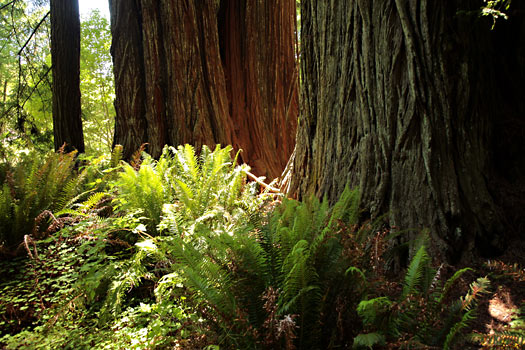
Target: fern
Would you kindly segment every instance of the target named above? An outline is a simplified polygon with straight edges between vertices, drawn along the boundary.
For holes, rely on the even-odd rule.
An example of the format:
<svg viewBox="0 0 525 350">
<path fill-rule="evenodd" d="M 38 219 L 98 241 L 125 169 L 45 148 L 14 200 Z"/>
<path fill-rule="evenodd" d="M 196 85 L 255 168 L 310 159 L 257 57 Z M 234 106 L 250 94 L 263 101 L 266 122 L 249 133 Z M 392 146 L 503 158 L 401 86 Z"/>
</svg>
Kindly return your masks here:
<svg viewBox="0 0 525 350">
<path fill-rule="evenodd" d="M 485 349 L 521 349 L 525 347 L 525 314 L 523 304 L 521 309 L 512 316 L 512 321 L 502 327 L 504 328 L 487 334 L 474 333 L 469 335 L 471 341 L 480 345 Z M 523 282 L 525 274 L 522 268 L 517 264 L 510 265 L 497 261 L 492 261 L 487 263 L 488 267 L 497 272 L 497 277 L 502 276 L 510 278 L 516 282 Z M 465 298 L 464 304 L 467 304 L 471 298 Z M 472 289 L 471 295 L 480 294 Z"/>
<path fill-rule="evenodd" d="M 91 210 L 96 206 L 104 199 L 108 197 L 108 194 L 104 192 L 98 192 L 94 193 L 90 190 L 82 193 L 76 196 L 66 204 L 65 208 L 54 214 L 58 217 L 62 215 L 81 216 L 89 216 L 88 213 Z M 80 199 L 91 193 L 91 195 L 83 202 L 77 203 Z"/>
<path fill-rule="evenodd" d="M 420 286 L 424 275 L 428 275 L 430 259 L 428 255 L 424 246 L 421 246 L 413 258 L 409 266 L 405 277 L 405 281 L 401 298 L 403 299 L 409 296 L 409 295 L 417 293 L 416 287 Z"/>
<path fill-rule="evenodd" d="M 222 330 L 222 340 L 228 347 L 251 348 L 265 335 L 254 333 L 254 329 L 264 329 L 263 324 L 269 317 L 264 307 L 263 295 L 271 288 L 276 291 L 275 319 L 290 319 L 298 328 L 296 343 L 302 349 L 317 348 L 334 331 L 338 316 L 333 311 L 339 299 L 354 287 L 347 284 L 346 271 L 351 267 L 343 252 L 342 235 L 335 234 L 341 227 L 353 223 L 358 213 L 349 213 L 357 208 L 358 193 L 347 188 L 334 208 L 330 208 L 327 202 L 312 198 L 302 203 L 287 199 L 266 217 L 262 218 L 261 209 L 268 197 L 258 191 L 257 184 L 248 182 L 245 176 L 250 167 L 236 164 L 230 157 L 231 147 L 217 147 L 212 151 L 204 145 L 197 156 L 191 145 L 177 147 L 166 147 L 158 162 L 144 153 L 140 167 L 136 169 L 126 163 L 114 184 L 119 194 L 118 205 L 121 213 L 141 212 L 135 218 L 145 224 L 147 233 L 136 229 L 143 236 L 134 247 L 135 251 L 132 258 L 111 265 L 104 274 L 110 281 L 103 311 L 105 315 L 116 315 L 128 301 L 125 291 L 137 289 L 138 285 L 149 279 L 158 285 L 155 295 L 159 298 L 183 292 L 195 309 L 202 310 L 207 322 Z M 89 199 L 74 209 L 89 208 L 94 200 Z"/>
<path fill-rule="evenodd" d="M 157 234 L 157 226 L 161 221 L 163 205 L 170 202 L 170 194 L 168 189 L 164 184 L 163 174 L 158 172 L 153 161 L 147 158 L 141 165 L 137 172 L 131 165 L 125 165 L 123 171 L 120 175 L 116 183 L 120 194 L 118 198 L 121 209 L 128 211 L 135 211 L 139 208 L 145 217 L 148 230 L 151 234 Z"/>
<path fill-rule="evenodd" d="M 368 333 L 366 334 L 360 334 L 354 338 L 353 348 L 354 346 L 354 348 L 367 347 L 367 348 L 372 350 L 375 345 L 385 345 L 386 341 L 385 336 L 379 333 Z"/>
<path fill-rule="evenodd" d="M 43 161 L 38 157 L 33 157 L 20 163 L 14 168 L 12 177 L 7 178 L 2 188 L 0 199 L 0 207 L 2 211 L 0 218 L 0 243 L 11 247 L 21 242 L 24 235 L 32 231 L 35 218 L 44 210 L 58 211 L 64 208 L 76 195 L 82 191 L 85 181 L 85 172 L 79 172 L 75 169 L 76 153 L 72 152 L 67 154 L 50 153 Z"/>
<path fill-rule="evenodd" d="M 114 168 L 118 167 L 123 157 L 123 146 L 121 145 L 116 145 L 113 149 L 113 150 L 110 157 L 110 168 Z"/>
<path fill-rule="evenodd" d="M 480 278 L 471 284 L 469 293 L 464 297 L 454 302 L 450 305 L 444 305 L 445 297 L 452 286 L 469 268 L 459 270 L 442 285 L 440 278 L 440 268 L 436 272 L 431 266 L 431 262 L 423 243 L 414 255 L 405 274 L 403 289 L 399 297 L 395 302 L 386 297 L 380 297 L 361 301 L 357 308 L 358 315 L 362 318 L 365 326 L 370 329 L 375 330 L 374 334 L 380 334 L 387 340 L 396 341 L 402 335 L 410 340 L 405 341 L 406 346 L 438 347 L 444 349 L 450 349 L 458 338 L 458 334 L 464 331 L 475 317 L 476 313 L 477 301 L 481 295 L 487 292 L 490 282 L 485 278 Z M 355 346 L 369 346 L 362 341 L 367 334 L 363 334 L 354 342 Z"/>
<path fill-rule="evenodd" d="M 473 282 L 470 287 L 470 290 L 465 297 L 461 299 L 461 308 L 464 312 L 460 320 L 452 326 L 446 337 L 445 341 L 443 345 L 443 349 L 448 350 L 451 346 L 455 338 L 459 332 L 467 327 L 468 325 L 475 317 L 477 301 L 480 295 L 487 293 L 490 285 L 490 281 L 486 278 L 478 278 L 477 281 Z"/>
<path fill-rule="evenodd" d="M 357 311 L 359 316 L 363 319 L 364 324 L 367 326 L 373 326 L 380 327 L 380 323 L 381 323 L 386 319 L 384 316 L 389 310 L 393 303 L 388 297 L 379 297 L 368 300 L 364 300 L 359 303 L 357 307 Z"/>
<path fill-rule="evenodd" d="M 437 303 L 440 304 L 444 301 L 444 299 L 455 282 L 465 273 L 469 271 L 473 271 L 473 269 L 469 268 L 464 268 L 455 272 L 452 277 L 449 278 L 446 282 L 443 288 L 438 289 L 438 292 Z"/>
<path fill-rule="evenodd" d="M 525 346 L 525 329 L 511 329 L 500 331 L 490 334 L 470 334 L 470 340 L 481 345 L 485 349 L 523 349 Z"/>
</svg>

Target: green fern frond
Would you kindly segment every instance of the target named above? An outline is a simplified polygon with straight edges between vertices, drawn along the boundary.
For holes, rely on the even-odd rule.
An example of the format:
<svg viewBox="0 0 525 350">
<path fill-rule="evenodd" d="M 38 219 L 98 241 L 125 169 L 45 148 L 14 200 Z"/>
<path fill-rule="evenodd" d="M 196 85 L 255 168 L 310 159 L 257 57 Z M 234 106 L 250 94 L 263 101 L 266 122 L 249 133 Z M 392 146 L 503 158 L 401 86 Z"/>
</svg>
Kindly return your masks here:
<svg viewBox="0 0 525 350">
<path fill-rule="evenodd" d="M 376 345 L 380 346 L 385 345 L 386 341 L 386 340 L 383 334 L 373 332 L 375 333 L 358 334 L 354 339 L 353 347 L 354 349 L 358 349 L 364 347 L 365 347 L 372 350 Z"/>
<path fill-rule="evenodd" d="M 134 211 L 138 209 L 142 210 L 146 217 L 148 230 L 151 234 L 157 234 L 157 227 L 161 221 L 164 203 L 168 203 L 170 198 L 168 187 L 164 185 L 163 174 L 158 173 L 153 162 L 150 158 L 146 157 L 137 172 L 132 166 L 126 164 L 116 183 L 121 195 L 118 198 L 121 208 L 125 210 Z"/>
<path fill-rule="evenodd" d="M 462 308 L 467 311 L 471 310 L 477 306 L 477 300 L 480 296 L 489 292 L 490 284 L 490 280 L 486 277 L 480 277 L 474 282 L 470 286 L 470 290 L 465 297 L 462 298 Z"/>
<path fill-rule="evenodd" d="M 441 304 L 448 293 L 450 289 L 457 280 L 465 273 L 469 271 L 473 271 L 473 269 L 471 268 L 464 268 L 455 272 L 453 276 L 449 278 L 440 292 L 437 301 L 437 303 Z"/>
<path fill-rule="evenodd" d="M 112 152 L 111 151 L 110 162 L 110 166 L 111 168 L 115 168 L 119 166 L 120 163 L 123 158 L 123 146 L 121 145 L 115 145 Z"/>
<path fill-rule="evenodd" d="M 93 194 L 85 201 L 78 207 L 82 208 L 84 210 L 89 210 L 96 206 L 100 201 L 106 197 L 107 197 L 107 193 L 102 192 L 98 192 Z"/>
<path fill-rule="evenodd" d="M 3 191 L 3 203 L 9 203 L 11 210 L 4 211 L 4 216 L 9 212 L 9 227 L 2 225 L 4 230 L 1 235 L 0 239 L 10 246 L 20 243 L 24 235 L 32 230 L 35 218 L 41 213 L 46 210 L 56 211 L 62 208 L 82 190 L 85 177 L 75 169 L 76 152 L 65 154 L 50 153 L 44 159 L 33 157 L 18 164 L 14 170 L 14 177 L 7 178 L 10 192 Z M 8 192 L 11 196 L 10 202 L 8 202 Z"/>
<path fill-rule="evenodd" d="M 443 345 L 443 350 L 449 350 L 459 332 L 466 328 L 471 321 L 475 318 L 475 310 L 471 309 L 466 312 L 462 315 L 461 320 L 456 323 L 450 330 L 447 335 L 445 341 Z"/>
<path fill-rule="evenodd" d="M 366 283 L 367 280 L 365 275 L 362 270 L 356 267 L 352 266 L 345 271 L 345 275 L 354 275 L 359 276 L 362 281 Z"/>
<path fill-rule="evenodd" d="M 200 174 L 200 167 L 197 160 L 195 156 L 195 152 L 193 146 L 187 144 L 184 146 L 179 146 L 178 159 L 180 165 L 184 173 L 191 175 L 191 178 L 195 184 L 199 181 Z M 203 153 L 207 152 L 204 149 Z"/>
<path fill-rule="evenodd" d="M 378 319 L 387 311 L 392 304 L 392 301 L 387 297 L 379 297 L 368 300 L 362 300 L 358 305 L 357 309 L 358 315 L 362 318 L 365 325 L 372 325 L 376 324 Z"/>
<path fill-rule="evenodd" d="M 351 189 L 347 184 L 338 201 L 332 209 L 330 222 L 329 225 L 334 224 L 336 221 L 341 220 L 346 223 L 350 225 L 358 223 L 359 212 L 359 208 L 360 194 L 358 189 Z"/>
<path fill-rule="evenodd" d="M 443 347 L 446 350 L 450 349 L 459 332 L 467 328 L 470 322 L 475 318 L 477 306 L 477 301 L 481 295 L 487 293 L 490 286 L 490 281 L 486 277 L 482 277 L 470 284 L 470 290 L 464 298 L 461 298 L 461 309 L 463 312 L 460 321 L 453 325 L 447 335 L 444 342 Z"/>
<path fill-rule="evenodd" d="M 310 262 L 310 253 L 307 241 L 301 240 L 296 243 L 289 255 L 285 258 L 281 269 L 284 277 L 280 301 L 280 305 L 288 305 L 295 297 L 299 295 L 301 290 L 306 290 L 310 291 L 315 289 L 318 276 Z"/>
<path fill-rule="evenodd" d="M 421 246 L 413 258 L 409 266 L 406 274 L 405 279 L 403 290 L 401 298 L 405 298 L 411 294 L 417 293 L 417 287 L 421 285 L 421 280 L 423 276 L 427 271 L 425 270 L 430 268 L 429 263 L 430 263 L 430 259 L 428 255 L 424 246 Z"/>
<path fill-rule="evenodd" d="M 475 333 L 470 335 L 470 340 L 482 346 L 487 349 L 493 348 L 496 349 L 521 349 L 525 348 L 525 330 L 516 331 L 512 330 L 503 330 L 505 331 L 500 331 L 489 334 L 481 334 Z"/>
</svg>

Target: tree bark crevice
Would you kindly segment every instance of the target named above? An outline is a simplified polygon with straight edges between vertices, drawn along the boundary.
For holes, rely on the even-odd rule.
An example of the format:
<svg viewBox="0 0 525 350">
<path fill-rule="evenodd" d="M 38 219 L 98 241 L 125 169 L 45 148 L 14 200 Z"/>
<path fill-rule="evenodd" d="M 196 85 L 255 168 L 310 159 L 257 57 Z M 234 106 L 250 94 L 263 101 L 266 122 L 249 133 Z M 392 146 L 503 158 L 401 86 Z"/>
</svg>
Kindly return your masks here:
<svg viewBox="0 0 525 350">
<path fill-rule="evenodd" d="M 116 94 L 116 105 L 129 105 L 134 95 L 143 96 L 144 107 L 135 116 L 124 112 L 124 107 L 117 110 L 117 123 L 136 130 L 124 134 L 120 126 L 115 135 L 116 143 L 127 142 L 133 133 L 136 144 L 149 143 L 149 153 L 158 158 L 164 144 L 176 145 L 190 143 L 198 148 L 202 145 L 232 144 L 236 150 L 243 149 L 242 160 L 252 166 L 255 173 L 273 178 L 280 176 L 295 146 L 296 115 L 298 111 L 296 78 L 295 41 L 295 0 L 279 0 L 275 3 L 233 0 L 212 1 L 136 0 L 141 6 L 122 5 L 128 0 L 112 0 L 112 22 L 116 84 L 123 83 Z M 135 31 L 135 22 L 140 24 L 141 41 L 128 36 L 125 30 Z M 128 83 L 134 79 L 127 74 L 136 74 L 137 80 L 146 82 L 144 87 Z M 130 56 L 143 51 L 142 63 Z M 129 52 L 117 47 L 131 45 Z M 132 153 L 127 143 L 124 147 L 126 154 Z M 123 65 L 132 65 L 133 68 L 122 70 Z M 133 22 L 125 16 L 133 17 Z M 144 134 L 139 129 L 148 130 Z"/>
<path fill-rule="evenodd" d="M 476 16 L 458 14 L 457 3 L 420 0 L 396 0 L 392 2 L 375 2 L 359 0 L 325 4 L 313 1 L 301 1 L 302 35 L 302 69 L 301 110 L 291 191 L 301 198 L 311 195 L 326 196 L 334 203 L 346 184 L 360 190 L 363 216 L 373 219 L 386 214 L 390 226 L 408 229 L 429 229 L 435 243 L 433 250 L 436 255 L 443 254 L 450 261 L 468 260 L 473 254 L 490 255 L 502 249 L 506 203 L 493 194 L 494 184 L 509 175 L 495 167 L 504 149 L 495 147 L 502 120 L 523 120 L 523 104 L 516 96 L 524 92 L 522 60 L 510 59 L 509 47 L 523 48 L 523 43 L 505 44 L 510 36 L 507 27 L 523 22 L 523 15 L 517 15 L 490 31 L 490 24 Z M 479 4 L 475 1 L 462 2 L 463 10 L 478 10 Z M 504 158 L 515 165 L 519 157 L 517 151 Z M 521 143 L 517 137 L 504 144 L 510 149 Z M 524 184 L 524 173 L 517 170 L 518 184 Z M 523 136 L 523 123 L 516 133 Z"/>
</svg>

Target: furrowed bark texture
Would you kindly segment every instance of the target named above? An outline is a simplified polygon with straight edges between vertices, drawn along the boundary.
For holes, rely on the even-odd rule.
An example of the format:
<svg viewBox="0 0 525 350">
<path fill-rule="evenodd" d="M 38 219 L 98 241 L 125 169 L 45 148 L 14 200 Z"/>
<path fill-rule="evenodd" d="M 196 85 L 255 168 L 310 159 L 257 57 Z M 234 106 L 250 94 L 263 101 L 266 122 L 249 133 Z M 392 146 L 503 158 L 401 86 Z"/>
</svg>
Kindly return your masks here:
<svg viewBox="0 0 525 350">
<path fill-rule="evenodd" d="M 54 140 L 55 151 L 57 151 L 65 144 L 65 151 L 71 151 L 75 149 L 82 153 L 84 152 L 84 144 L 81 115 L 80 74 L 80 25 L 78 0 L 51 0 L 50 4 L 51 20 L 51 46 L 53 79 L 52 88 L 53 95 L 52 100 Z"/>
<path fill-rule="evenodd" d="M 146 139 L 146 132 L 145 103 L 146 97 L 145 86 L 142 80 L 144 76 L 141 24 L 136 16 L 139 7 L 138 0 L 119 1 L 109 0 L 111 16 L 111 26 L 113 38 L 125 36 L 127 40 L 112 40 L 111 53 L 113 57 L 115 82 L 115 92 L 117 96 L 123 96 L 115 100 L 115 108 L 117 116 L 115 123 L 114 145 L 118 144 L 122 145 L 125 151 L 125 158 L 129 159 L 134 151 L 138 149 Z"/>
<path fill-rule="evenodd" d="M 281 174 L 294 148 L 298 108 L 297 84 L 298 72 L 295 57 L 296 40 L 293 34 L 295 30 L 296 2 L 287 0 L 259 1 L 230 0 L 221 2 L 220 39 L 222 43 L 222 56 L 225 72 L 229 105 L 229 112 L 234 125 L 234 146 L 238 149 L 243 149 L 242 158 L 259 173 L 264 173 L 264 169 L 272 169 L 268 173 L 273 178 Z"/>
<path fill-rule="evenodd" d="M 449 260 L 468 259 L 474 250 L 488 256 L 502 246 L 500 238 L 507 224 L 518 225 L 516 218 L 523 215 L 523 201 L 516 200 L 519 215 L 510 214 L 509 199 L 496 193 L 502 188 L 512 189 L 508 193 L 523 194 L 524 176 L 523 154 L 524 118 L 524 46 L 523 5 L 516 3 L 509 22 L 498 22 L 494 31 L 490 31 L 491 22 L 478 18 L 477 13 L 464 13 L 459 10 L 479 10 L 482 1 L 449 1 L 411 0 L 377 1 L 368 0 L 324 1 L 301 1 L 302 35 L 301 39 L 302 67 L 301 110 L 292 191 L 303 197 L 313 194 L 335 201 L 346 185 L 360 189 L 365 218 L 376 218 L 385 213 L 391 226 L 407 229 L 429 228 L 435 242 L 434 253 L 444 253 Z"/>
<path fill-rule="evenodd" d="M 165 144 L 176 145 L 190 143 L 198 148 L 202 145 L 231 144 L 238 149 L 243 149 L 242 160 L 253 166 L 258 174 L 273 177 L 279 176 L 293 150 L 296 121 L 298 111 L 297 96 L 295 49 L 295 1 L 280 0 L 272 7 L 265 1 L 225 1 L 137 0 L 133 1 L 111 0 L 114 68 L 116 83 L 117 129 L 115 135 L 115 143 L 124 145 L 125 157 L 129 157 L 143 142 L 149 143 L 148 152 L 158 158 Z"/>
</svg>

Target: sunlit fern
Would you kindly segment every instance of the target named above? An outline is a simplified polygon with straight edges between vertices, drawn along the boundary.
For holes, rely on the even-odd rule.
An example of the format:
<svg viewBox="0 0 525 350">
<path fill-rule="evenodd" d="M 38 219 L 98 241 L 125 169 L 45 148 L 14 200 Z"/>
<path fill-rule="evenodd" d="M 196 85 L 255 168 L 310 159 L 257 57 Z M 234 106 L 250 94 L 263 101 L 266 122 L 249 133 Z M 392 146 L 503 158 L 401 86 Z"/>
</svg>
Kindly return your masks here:
<svg viewBox="0 0 525 350">
<path fill-rule="evenodd" d="M 291 314 L 297 315 L 296 322 L 300 328 L 297 342 L 300 348 L 306 349 L 316 345 L 320 340 L 318 336 L 322 321 L 331 315 L 324 315 L 329 304 L 335 302 L 330 296 L 345 278 L 346 265 L 339 239 L 335 234 L 340 218 L 349 216 L 347 212 L 357 199 L 357 192 L 347 189 L 340 200 L 349 203 L 344 207 L 339 206 L 337 211 L 332 212 L 326 203 L 313 198 L 303 203 L 285 199 L 270 217 L 267 224 L 253 232 L 249 224 L 235 225 L 228 229 L 220 228 L 213 224 L 194 230 L 192 239 L 184 239 L 179 235 L 170 239 L 166 249 L 172 257 L 179 275 L 184 276 L 186 286 L 194 290 L 201 301 L 209 306 L 211 312 L 220 320 L 219 325 L 229 334 L 240 332 L 241 322 L 236 315 L 240 312 L 248 317 L 244 321 L 256 329 L 261 327 L 267 316 L 263 308 L 262 296 L 269 286 L 279 290 L 278 311 L 281 318 Z"/>
<path fill-rule="evenodd" d="M 512 319 L 509 323 L 504 325 L 502 329 L 483 334 L 477 333 L 470 334 L 471 340 L 485 349 L 521 349 L 525 348 L 525 304 L 511 315 Z M 517 264 L 508 265 L 500 261 L 490 261 L 485 265 L 495 272 L 496 276 L 500 277 L 509 278 L 517 283 L 521 283 L 525 281 L 525 273 L 523 268 Z"/>
</svg>

